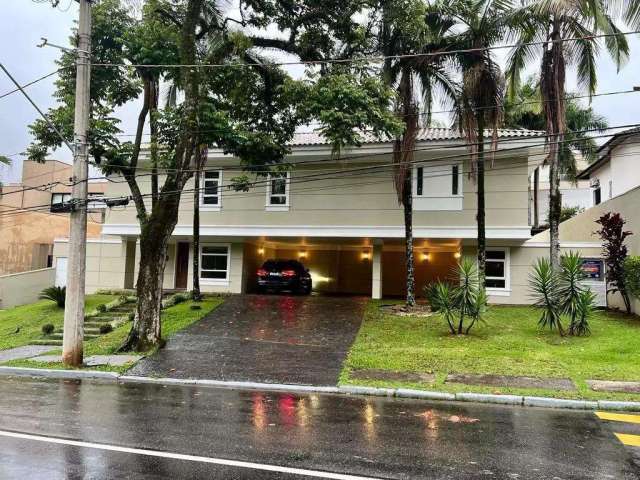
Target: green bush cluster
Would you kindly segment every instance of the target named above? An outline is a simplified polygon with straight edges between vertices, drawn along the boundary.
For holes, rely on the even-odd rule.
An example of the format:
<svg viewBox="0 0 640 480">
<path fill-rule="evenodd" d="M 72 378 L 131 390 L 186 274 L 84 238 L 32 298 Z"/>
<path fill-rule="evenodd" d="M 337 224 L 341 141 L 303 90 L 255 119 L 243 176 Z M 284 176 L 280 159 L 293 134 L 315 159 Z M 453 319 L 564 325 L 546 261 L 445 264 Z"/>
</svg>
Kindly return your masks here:
<svg viewBox="0 0 640 480">
<path fill-rule="evenodd" d="M 628 292 L 632 294 L 636 298 L 640 300 L 640 256 L 630 256 L 625 259 L 624 266 L 624 283 Z"/>
<path fill-rule="evenodd" d="M 590 334 L 589 319 L 595 307 L 595 294 L 581 282 L 586 278 L 582 268 L 583 260 L 579 252 L 570 252 L 561 257 L 561 267 L 557 270 L 553 268 L 549 259 L 545 258 L 538 259 L 530 276 L 530 290 L 536 306 L 542 310 L 539 321 L 540 326 L 558 330 L 561 336 L 566 334 L 578 336 Z M 569 317 L 569 329 L 565 332 L 562 322 L 563 315 Z"/>
<path fill-rule="evenodd" d="M 451 282 L 438 281 L 425 287 L 425 295 L 434 311 L 438 311 L 447 322 L 450 332 L 455 335 L 468 334 L 475 324 L 482 321 L 487 307 L 487 297 L 485 289 L 480 287 L 477 268 L 474 261 L 468 258 L 464 258 L 457 265 Z M 465 328 L 465 320 L 469 321 Z"/>
<path fill-rule="evenodd" d="M 178 304 L 182 303 L 191 299 L 191 294 L 187 292 L 179 292 L 172 295 L 168 298 L 162 302 L 162 308 L 164 309 L 169 308 Z"/>
<path fill-rule="evenodd" d="M 42 299 L 54 301 L 59 308 L 65 308 L 66 292 L 66 287 L 54 286 L 43 289 L 39 295 L 39 299 Z"/>
<path fill-rule="evenodd" d="M 53 324 L 49 323 L 42 325 L 42 333 L 45 335 L 51 335 L 54 331 L 55 328 Z"/>
</svg>

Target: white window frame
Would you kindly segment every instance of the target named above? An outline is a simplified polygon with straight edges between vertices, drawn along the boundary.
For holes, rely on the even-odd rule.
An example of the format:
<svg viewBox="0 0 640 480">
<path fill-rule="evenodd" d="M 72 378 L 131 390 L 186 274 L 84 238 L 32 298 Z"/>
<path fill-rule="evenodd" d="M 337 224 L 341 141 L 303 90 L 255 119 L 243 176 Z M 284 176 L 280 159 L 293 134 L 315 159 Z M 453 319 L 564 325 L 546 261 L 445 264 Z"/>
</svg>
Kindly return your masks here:
<svg viewBox="0 0 640 480">
<path fill-rule="evenodd" d="M 272 174 L 269 174 L 267 183 L 266 192 L 266 211 L 288 211 L 290 208 L 290 185 L 291 181 L 290 176 L 290 172 L 284 172 L 285 184 L 285 195 L 284 193 L 285 200 L 285 204 L 271 204 L 272 188 L 272 181 L 274 177 Z M 280 194 L 277 195 L 281 196 Z"/>
<path fill-rule="evenodd" d="M 504 260 L 500 259 L 488 259 L 485 261 L 499 262 L 504 263 L 504 277 L 492 277 L 486 276 L 485 279 L 505 280 L 505 288 L 487 287 L 486 289 L 487 295 L 502 296 L 510 296 L 511 292 L 510 277 L 510 248 L 506 247 L 487 247 L 485 251 L 495 251 L 504 252 L 505 256 Z"/>
<path fill-rule="evenodd" d="M 205 243 L 200 245 L 199 256 L 199 273 L 200 283 L 206 285 L 229 285 L 230 272 L 231 268 L 231 244 L 217 243 Z M 225 278 L 219 278 L 215 279 L 209 278 L 205 278 L 202 276 L 203 268 L 203 249 L 206 247 L 225 247 L 227 250 L 227 268 Z M 212 255 L 221 256 L 216 254 L 206 254 L 208 255 Z M 210 271 L 217 271 L 215 270 L 207 270 Z"/>
<path fill-rule="evenodd" d="M 206 170 L 201 174 L 200 185 L 200 209 L 204 211 L 220 211 L 222 207 L 222 202 L 223 170 L 209 170 L 209 172 L 214 172 L 218 173 L 218 177 L 217 182 L 218 182 L 217 195 L 215 195 L 218 199 L 218 204 L 204 204 L 205 197 L 215 197 L 212 195 L 205 195 L 206 174 L 207 172 Z"/>
<path fill-rule="evenodd" d="M 453 164 L 449 162 L 444 163 L 431 161 L 415 164 L 412 171 L 412 181 L 413 209 L 417 211 L 459 211 L 463 209 L 464 188 L 463 167 L 463 162 Z M 422 194 L 418 195 L 418 172 L 420 168 L 430 168 L 433 167 L 438 172 L 434 174 L 440 176 L 448 181 L 450 188 L 450 194 L 436 195 L 430 193 L 426 187 L 423 173 L 423 181 Z M 458 167 L 458 193 L 453 195 L 453 171 L 454 167 Z"/>
</svg>

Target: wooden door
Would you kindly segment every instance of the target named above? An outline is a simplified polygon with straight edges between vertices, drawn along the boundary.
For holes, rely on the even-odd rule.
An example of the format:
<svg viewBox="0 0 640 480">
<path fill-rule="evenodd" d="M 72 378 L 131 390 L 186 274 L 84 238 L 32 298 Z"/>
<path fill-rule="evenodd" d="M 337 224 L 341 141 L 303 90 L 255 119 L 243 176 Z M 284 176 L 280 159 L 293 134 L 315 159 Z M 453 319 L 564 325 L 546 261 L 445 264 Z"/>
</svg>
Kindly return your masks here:
<svg viewBox="0 0 640 480">
<path fill-rule="evenodd" d="M 189 261 L 189 243 L 179 242 L 177 245 L 175 277 L 175 289 L 186 289 L 188 281 Z"/>
</svg>

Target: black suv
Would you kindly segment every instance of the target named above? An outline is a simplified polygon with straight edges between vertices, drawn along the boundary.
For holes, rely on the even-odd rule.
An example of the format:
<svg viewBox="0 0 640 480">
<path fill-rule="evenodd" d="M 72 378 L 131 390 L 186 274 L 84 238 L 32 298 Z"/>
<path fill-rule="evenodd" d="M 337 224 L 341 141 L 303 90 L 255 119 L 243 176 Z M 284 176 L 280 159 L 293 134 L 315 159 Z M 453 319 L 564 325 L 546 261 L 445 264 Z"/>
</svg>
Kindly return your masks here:
<svg viewBox="0 0 640 480">
<path fill-rule="evenodd" d="M 308 269 L 302 264 L 295 260 L 267 260 L 257 272 L 257 286 L 259 292 L 264 292 L 268 290 L 279 291 L 290 291 L 294 293 L 310 294 L 312 290 L 312 280 Z"/>
</svg>

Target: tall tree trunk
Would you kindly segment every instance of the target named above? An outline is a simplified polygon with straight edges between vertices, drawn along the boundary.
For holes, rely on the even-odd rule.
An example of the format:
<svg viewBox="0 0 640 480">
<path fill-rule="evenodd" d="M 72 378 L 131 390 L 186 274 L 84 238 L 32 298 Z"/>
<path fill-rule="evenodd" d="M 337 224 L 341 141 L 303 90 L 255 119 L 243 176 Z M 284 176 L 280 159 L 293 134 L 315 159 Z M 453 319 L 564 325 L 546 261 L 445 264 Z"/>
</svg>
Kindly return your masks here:
<svg viewBox="0 0 640 480">
<path fill-rule="evenodd" d="M 550 141 L 549 156 L 549 181 L 550 185 L 549 206 L 550 258 L 553 268 L 557 270 L 560 266 L 560 251 L 559 228 L 561 212 L 560 173 L 560 151 L 562 147 L 566 125 L 566 115 L 564 99 L 565 77 L 565 61 L 561 41 L 561 19 L 556 16 L 553 20 L 550 37 L 552 41 L 543 54 L 541 82 L 541 91 L 546 120 L 547 137 Z"/>
<path fill-rule="evenodd" d="M 200 186 L 201 176 L 199 155 L 196 155 L 196 166 L 194 178 L 194 202 L 193 225 L 193 250 L 192 277 L 193 281 L 192 294 L 193 300 L 198 301 L 201 299 L 201 295 L 199 278 L 200 268 Z"/>
<path fill-rule="evenodd" d="M 413 243 L 412 220 L 412 193 L 411 182 L 412 184 L 411 168 L 409 168 L 404 181 L 405 183 L 403 194 L 403 202 L 402 202 L 404 214 L 405 234 L 405 248 L 406 270 L 406 289 L 407 287 L 406 303 L 407 307 L 412 307 L 416 305 L 415 292 L 415 279 L 414 258 Z"/>
<path fill-rule="evenodd" d="M 156 78 L 150 81 L 149 89 L 150 91 L 149 105 L 150 127 L 150 157 L 152 169 L 151 182 L 151 188 L 152 208 L 157 203 L 158 199 L 159 186 L 158 177 L 158 140 L 157 136 L 158 130 L 158 117 L 157 119 L 159 100 L 159 82 Z"/>
<path fill-rule="evenodd" d="M 485 200 L 485 175 L 484 140 L 484 110 L 477 114 L 477 244 L 477 251 L 478 273 L 479 287 L 483 290 L 485 287 L 486 255 L 486 223 Z"/>
<path fill-rule="evenodd" d="M 167 246 L 178 219 L 180 196 L 175 192 L 181 192 L 186 182 L 192 175 L 191 166 L 197 142 L 194 132 L 198 132 L 199 73 L 197 69 L 186 69 L 181 72 L 185 89 L 184 123 L 175 150 L 175 170 L 167 174 L 167 178 L 149 215 L 135 177 L 135 169 L 140 148 L 141 135 L 146 114 L 149 108 L 149 98 L 152 93 L 145 83 L 145 104 L 140 115 L 130 167 L 123 169 L 135 203 L 141 228 L 141 255 L 137 285 L 138 304 L 134 321 L 128 336 L 119 350 L 135 350 L 141 352 L 159 345 L 161 341 L 161 332 L 160 319 L 163 279 L 166 260 Z M 185 13 L 180 42 L 180 59 L 183 64 L 191 65 L 196 63 L 196 30 L 204 0 L 188 0 Z"/>
</svg>

